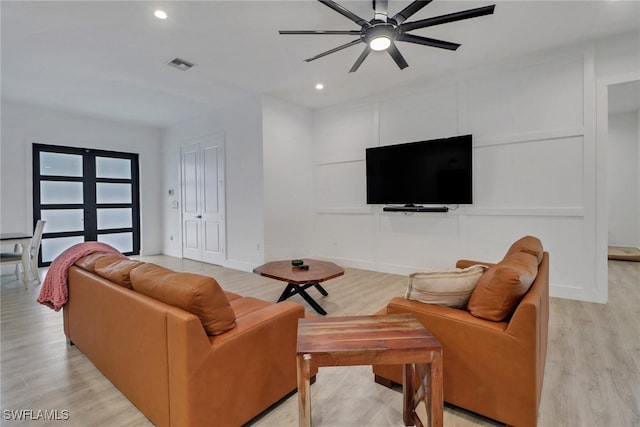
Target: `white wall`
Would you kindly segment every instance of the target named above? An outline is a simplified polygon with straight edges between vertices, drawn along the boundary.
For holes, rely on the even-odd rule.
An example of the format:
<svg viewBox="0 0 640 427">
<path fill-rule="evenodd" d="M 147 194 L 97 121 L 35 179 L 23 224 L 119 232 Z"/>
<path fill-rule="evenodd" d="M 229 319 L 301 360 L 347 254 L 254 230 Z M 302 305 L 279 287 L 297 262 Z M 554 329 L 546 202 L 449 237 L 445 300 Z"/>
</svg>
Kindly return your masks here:
<svg viewBox="0 0 640 427">
<path fill-rule="evenodd" d="M 322 258 L 334 260 L 344 265 L 406 274 L 427 267 L 452 266 L 459 257 L 497 262 L 515 239 L 527 234 L 538 236 L 551 256 L 551 295 L 604 303 L 607 298 L 606 274 L 604 281 L 597 279 L 605 259 L 596 262 L 597 197 L 596 193 L 595 68 L 601 76 L 633 69 L 638 63 L 637 38 L 635 34 L 586 45 L 574 46 L 507 61 L 468 71 L 393 93 L 314 112 L 314 144 L 316 179 L 316 197 L 315 254 Z M 474 204 L 445 214 L 419 213 L 411 215 L 383 213 L 380 206 L 368 206 L 365 202 L 364 156 L 366 147 L 464 134 L 474 135 Z"/>
<path fill-rule="evenodd" d="M 313 153 L 312 112 L 305 108 L 266 95 L 263 99 L 263 144 L 264 180 L 264 251 L 265 261 L 308 257 L 312 255 L 314 188 Z"/>
<path fill-rule="evenodd" d="M 3 99 L 1 115 L 2 122 L 1 139 L 1 188 L 0 229 L 4 232 L 32 231 L 33 222 L 32 189 L 32 144 L 37 143 L 109 150 L 139 154 L 140 171 L 141 241 L 141 253 L 145 255 L 161 253 L 161 226 L 159 187 L 162 174 L 160 167 L 160 131 L 156 128 L 88 117 L 17 103 Z"/>
<path fill-rule="evenodd" d="M 256 266 L 262 264 L 264 259 L 264 199 L 262 146 L 263 142 L 262 129 L 262 99 L 257 97 L 229 106 L 217 114 L 195 118 L 186 122 L 164 129 L 162 135 L 162 152 L 164 176 L 162 183 L 162 192 L 166 195 L 169 188 L 174 188 L 175 197 L 165 196 L 162 203 L 164 216 L 163 253 L 180 257 L 182 254 L 180 209 L 170 209 L 170 200 L 180 200 L 180 148 L 192 141 L 222 132 L 225 140 L 226 161 L 226 218 L 227 258 L 225 266 L 249 271 Z"/>
<path fill-rule="evenodd" d="M 640 247 L 640 149 L 639 126 L 638 121 L 639 111 L 609 115 L 608 187 L 609 225 L 609 245 L 615 246 Z"/>
</svg>

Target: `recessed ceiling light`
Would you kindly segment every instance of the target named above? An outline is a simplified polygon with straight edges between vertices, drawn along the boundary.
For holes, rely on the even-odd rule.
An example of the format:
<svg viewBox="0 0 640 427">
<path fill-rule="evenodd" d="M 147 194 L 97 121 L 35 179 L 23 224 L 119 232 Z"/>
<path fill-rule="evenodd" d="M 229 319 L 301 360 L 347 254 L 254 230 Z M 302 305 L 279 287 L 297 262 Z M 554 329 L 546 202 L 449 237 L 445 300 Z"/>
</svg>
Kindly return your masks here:
<svg viewBox="0 0 640 427">
<path fill-rule="evenodd" d="M 324 85 L 321 83 L 317 83 L 315 86 L 315 87 L 317 90 L 321 90 L 324 89 Z"/>
<path fill-rule="evenodd" d="M 167 19 L 168 16 L 166 12 L 162 10 L 158 10 L 154 11 L 154 16 L 159 19 L 163 19 L 161 20 Z"/>
</svg>

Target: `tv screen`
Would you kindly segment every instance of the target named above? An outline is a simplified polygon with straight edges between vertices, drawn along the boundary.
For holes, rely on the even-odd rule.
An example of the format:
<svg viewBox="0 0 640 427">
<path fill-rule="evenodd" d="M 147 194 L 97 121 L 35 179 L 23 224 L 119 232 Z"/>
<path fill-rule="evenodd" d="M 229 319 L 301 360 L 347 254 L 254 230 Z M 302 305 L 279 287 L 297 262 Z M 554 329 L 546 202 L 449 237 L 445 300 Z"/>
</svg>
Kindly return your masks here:
<svg viewBox="0 0 640 427">
<path fill-rule="evenodd" d="M 368 204 L 400 204 L 404 205 L 429 204 L 472 204 L 472 135 L 453 137 L 371 148 L 366 149 L 366 183 Z"/>
</svg>

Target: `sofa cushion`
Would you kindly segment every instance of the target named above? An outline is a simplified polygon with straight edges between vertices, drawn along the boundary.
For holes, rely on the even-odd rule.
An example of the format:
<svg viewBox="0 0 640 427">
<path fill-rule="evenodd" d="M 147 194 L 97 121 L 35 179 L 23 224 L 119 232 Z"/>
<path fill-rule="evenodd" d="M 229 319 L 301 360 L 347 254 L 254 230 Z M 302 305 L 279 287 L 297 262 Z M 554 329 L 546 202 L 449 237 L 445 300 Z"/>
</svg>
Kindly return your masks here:
<svg viewBox="0 0 640 427">
<path fill-rule="evenodd" d="M 409 277 L 407 290 L 405 294 L 405 298 L 425 303 L 444 305 L 459 308 L 465 308 L 471 295 L 479 280 L 488 267 L 481 265 L 475 265 L 464 269 L 459 268 L 444 270 L 438 270 L 413 273 Z"/>
<path fill-rule="evenodd" d="M 127 259 L 120 259 L 113 262 L 105 263 L 105 258 L 102 258 L 95 262 L 95 274 L 127 288 L 133 289 L 130 277 L 130 272 L 137 267 L 144 264 L 143 262 Z"/>
<path fill-rule="evenodd" d="M 210 277 L 189 273 L 180 273 L 152 264 L 145 264 L 132 270 L 130 274 L 133 290 L 168 304 L 175 306 L 198 316 L 208 335 L 218 335 L 235 327 L 235 315 L 224 292 L 220 287 L 216 280 Z"/>
<path fill-rule="evenodd" d="M 527 253 L 536 257 L 538 266 L 542 260 L 543 254 L 543 247 L 541 242 L 538 238 L 531 236 L 525 236 L 512 244 L 505 256 L 506 257 L 515 253 L 522 252 Z"/>
<path fill-rule="evenodd" d="M 472 315 L 479 318 L 495 321 L 502 321 L 510 317 L 522 298 L 526 294 L 536 277 L 538 264 L 535 256 L 525 252 L 517 252 L 505 257 L 502 261 L 488 269 L 478 282 L 469 300 L 467 308 Z"/>
<path fill-rule="evenodd" d="M 117 255 L 100 252 L 96 252 L 81 258 L 76 261 L 75 265 L 79 267 L 92 273 L 95 273 L 95 268 L 98 266 L 102 266 L 107 265 L 113 262 L 125 259 L 127 258 L 123 255 Z"/>
</svg>

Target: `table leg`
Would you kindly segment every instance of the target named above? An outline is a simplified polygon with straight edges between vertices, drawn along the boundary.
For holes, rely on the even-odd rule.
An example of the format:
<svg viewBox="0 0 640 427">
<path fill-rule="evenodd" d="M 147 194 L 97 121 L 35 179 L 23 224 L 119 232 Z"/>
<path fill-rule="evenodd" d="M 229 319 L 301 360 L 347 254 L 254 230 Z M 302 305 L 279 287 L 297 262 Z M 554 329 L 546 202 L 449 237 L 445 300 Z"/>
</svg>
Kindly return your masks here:
<svg viewBox="0 0 640 427">
<path fill-rule="evenodd" d="M 27 290 L 30 279 L 30 273 L 31 269 L 30 260 L 30 240 L 22 242 L 22 257 L 21 257 L 23 269 L 23 280 L 24 288 Z"/>
<path fill-rule="evenodd" d="M 427 392 L 425 389 L 425 404 L 428 400 L 429 421 L 431 427 L 443 427 L 443 374 L 442 351 L 432 351 L 432 360 L 429 369 L 429 394 L 428 399 L 426 396 Z"/>
<path fill-rule="evenodd" d="M 281 302 L 284 301 L 292 295 L 292 291 L 294 289 L 294 285 L 292 284 L 288 284 L 285 289 L 280 296 L 277 301 L 277 302 Z M 294 295 L 296 293 L 294 292 L 293 292 Z"/>
<path fill-rule="evenodd" d="M 326 315 L 327 313 L 306 291 L 302 286 L 297 286 L 297 293 L 299 293 L 315 311 L 322 315 Z"/>
<path fill-rule="evenodd" d="M 299 354 L 297 357 L 297 372 L 298 394 L 298 409 L 299 427 L 311 427 L 311 407 L 310 400 L 311 396 L 310 391 L 310 364 L 311 354 Z"/>
<path fill-rule="evenodd" d="M 304 285 L 289 283 L 285 289 L 282 293 L 277 302 L 281 302 L 298 293 L 302 298 L 306 300 L 309 305 L 318 313 L 322 315 L 326 315 L 328 313 L 306 292 L 305 288 L 312 286 L 320 287 L 319 284 L 312 283 Z M 329 294 L 320 286 L 321 292 L 324 296 Z"/>
<path fill-rule="evenodd" d="M 403 364 L 403 419 L 405 426 L 410 426 L 414 425 L 414 407 L 413 403 L 414 389 L 413 382 L 414 370 L 412 364 Z"/>
<path fill-rule="evenodd" d="M 314 285 L 317 290 L 324 296 L 328 296 L 328 292 L 318 283 L 317 283 Z"/>
</svg>

